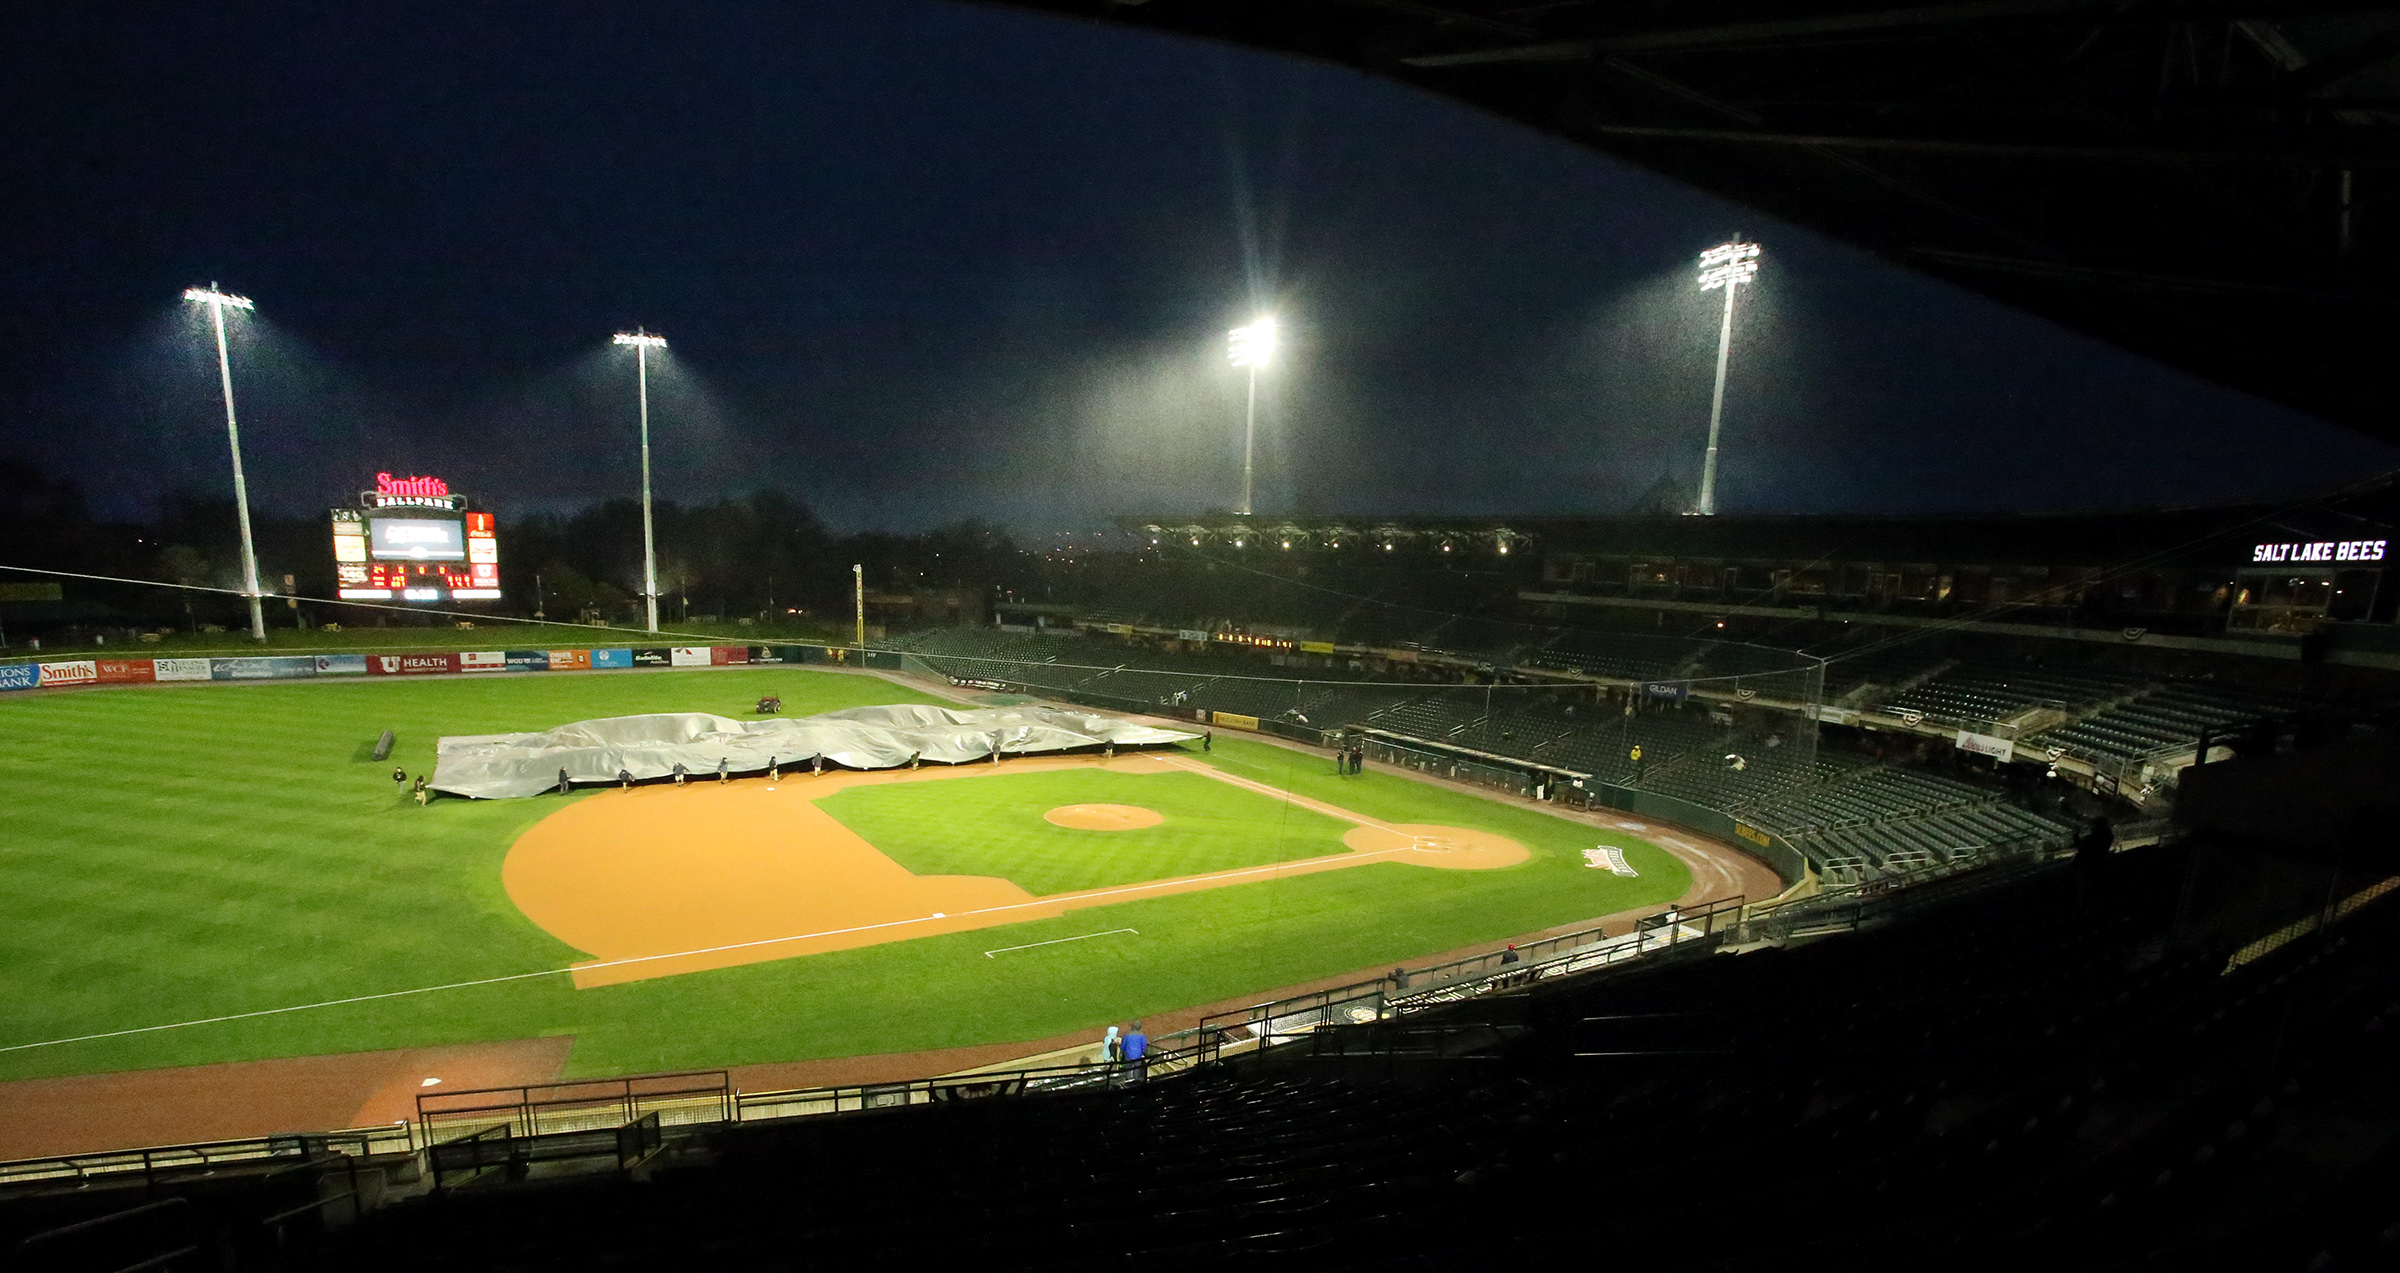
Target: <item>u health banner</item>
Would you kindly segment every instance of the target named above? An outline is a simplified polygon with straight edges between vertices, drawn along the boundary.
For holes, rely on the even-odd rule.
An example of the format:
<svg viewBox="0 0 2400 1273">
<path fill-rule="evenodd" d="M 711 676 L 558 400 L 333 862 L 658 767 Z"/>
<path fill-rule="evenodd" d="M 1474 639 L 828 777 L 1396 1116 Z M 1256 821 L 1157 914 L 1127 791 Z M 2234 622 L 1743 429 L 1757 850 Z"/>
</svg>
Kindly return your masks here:
<svg viewBox="0 0 2400 1273">
<path fill-rule="evenodd" d="M 372 675 L 446 674 L 455 670 L 452 655 L 447 653 L 376 655 L 368 659 L 368 670 Z"/>
</svg>

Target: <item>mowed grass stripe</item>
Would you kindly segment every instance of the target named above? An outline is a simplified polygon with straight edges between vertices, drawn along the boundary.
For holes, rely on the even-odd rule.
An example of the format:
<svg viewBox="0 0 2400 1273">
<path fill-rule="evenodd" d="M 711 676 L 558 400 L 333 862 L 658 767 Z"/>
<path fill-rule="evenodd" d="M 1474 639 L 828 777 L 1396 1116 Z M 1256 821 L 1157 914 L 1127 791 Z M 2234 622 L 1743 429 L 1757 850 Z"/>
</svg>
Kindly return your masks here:
<svg viewBox="0 0 2400 1273">
<path fill-rule="evenodd" d="M 734 716 L 771 688 L 798 714 L 877 702 L 930 701 L 878 680 L 791 668 L 729 672 L 495 678 L 489 681 L 169 688 L 0 698 L 0 1046 L 556 968 L 583 956 L 528 923 L 505 898 L 498 867 L 518 833 L 558 807 L 557 799 L 413 806 L 392 794 L 390 767 L 354 760 L 381 729 L 396 728 L 409 773 L 429 772 L 436 736 L 545 728 L 571 720 L 649 711 L 711 710 Z M 1115 1018 L 1219 999 L 1672 898 L 1686 886 L 1682 868 L 1650 845 L 1628 844 L 1639 880 L 1581 869 L 1590 831 L 1561 819 L 1375 774 L 1337 779 L 1323 760 L 1223 737 L 1206 763 L 1385 821 L 1480 826 L 1527 843 L 1536 860 L 1508 871 L 1450 872 L 1388 864 L 1081 910 L 1063 918 L 579 992 L 556 976 L 0 1056 L 0 1078 L 573 1033 L 575 1072 L 598 1073 L 860 1054 L 1042 1037 Z M 982 949 L 1125 926 L 1143 930 L 1138 949 L 1100 951 L 1083 942 L 1001 969 Z M 1015 775 L 927 787 L 1003 784 Z"/>
<path fill-rule="evenodd" d="M 971 793 L 957 783 L 932 782 L 852 787 L 817 802 L 822 808 L 917 875 L 979 875 L 1009 879 L 1037 896 L 1231 870 L 1342 852 L 1341 836 L 1355 825 L 1195 773 L 1137 774 L 1083 770 L 976 777 Z M 1075 804 L 1120 804 L 1150 809 L 1165 816 L 1157 826 L 1128 830 L 1078 830 L 1045 821 L 1048 811 Z"/>
</svg>

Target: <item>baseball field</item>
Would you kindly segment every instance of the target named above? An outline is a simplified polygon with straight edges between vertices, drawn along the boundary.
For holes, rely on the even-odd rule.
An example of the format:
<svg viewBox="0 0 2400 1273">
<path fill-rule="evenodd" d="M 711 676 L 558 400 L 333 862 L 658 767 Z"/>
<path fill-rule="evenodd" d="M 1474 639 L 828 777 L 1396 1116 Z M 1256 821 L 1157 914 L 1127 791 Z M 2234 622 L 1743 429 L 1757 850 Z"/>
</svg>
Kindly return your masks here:
<svg viewBox="0 0 2400 1273">
<path fill-rule="evenodd" d="M 1215 747 L 866 774 L 842 772 L 485 802 L 407 800 L 390 772 L 429 773 L 438 736 L 537 730 L 580 719 L 666 710 L 740 715 L 769 690 L 795 715 L 876 703 L 942 701 L 870 675 L 775 669 L 77 690 L 0 700 L 0 1079 L 570 1036 L 569 1074 L 596 1075 L 912 1051 L 1040 1039 L 1655 904 L 1683 895 L 1691 876 L 1665 849 L 1612 830 L 1637 876 L 1590 868 L 1593 828 L 1528 808 L 1383 774 L 1338 775 L 1323 757 L 1218 734 Z M 399 737 L 393 761 L 369 759 L 382 729 Z"/>
</svg>

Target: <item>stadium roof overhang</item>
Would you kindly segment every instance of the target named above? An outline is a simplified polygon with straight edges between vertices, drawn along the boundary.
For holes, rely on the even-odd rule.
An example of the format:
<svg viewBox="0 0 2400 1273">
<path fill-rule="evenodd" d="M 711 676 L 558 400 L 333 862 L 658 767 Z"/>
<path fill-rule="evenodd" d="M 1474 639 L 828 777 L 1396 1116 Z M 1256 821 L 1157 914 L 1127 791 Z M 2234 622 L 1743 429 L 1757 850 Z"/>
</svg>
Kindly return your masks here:
<svg viewBox="0 0 2400 1273">
<path fill-rule="evenodd" d="M 994 0 L 990 2 L 1305 56 L 1391 78 L 1546 131 L 1812 229 L 2184 370 L 2400 442 L 2383 364 L 2400 308 L 2400 17 L 2387 0 L 1970 0 L 1960 3 L 1766 3 L 1750 0 Z"/>
</svg>

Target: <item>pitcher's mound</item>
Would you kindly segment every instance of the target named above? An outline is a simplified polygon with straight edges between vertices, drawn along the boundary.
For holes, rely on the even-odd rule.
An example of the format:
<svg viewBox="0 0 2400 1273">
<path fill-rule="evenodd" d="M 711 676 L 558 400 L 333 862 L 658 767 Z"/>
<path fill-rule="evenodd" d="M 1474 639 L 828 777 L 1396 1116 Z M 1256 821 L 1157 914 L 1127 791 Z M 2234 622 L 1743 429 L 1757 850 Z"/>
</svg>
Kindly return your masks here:
<svg viewBox="0 0 2400 1273">
<path fill-rule="evenodd" d="M 1138 829 L 1157 825 L 1163 821 L 1163 815 L 1151 809 L 1117 804 L 1074 804 L 1054 808 L 1043 815 L 1046 821 L 1065 828 L 1107 831 Z"/>
</svg>

